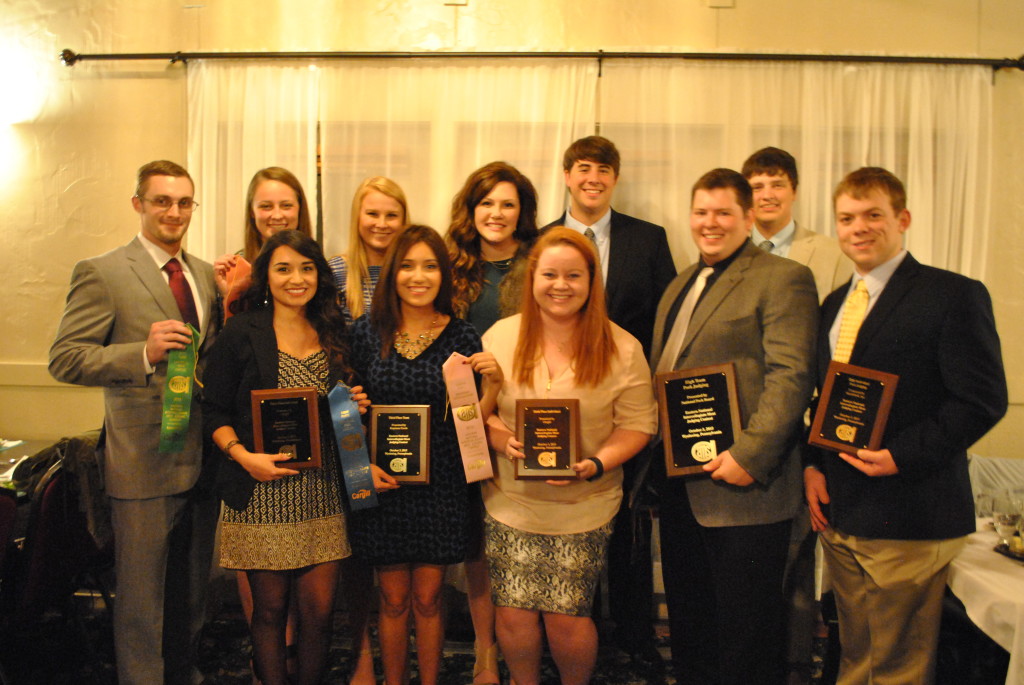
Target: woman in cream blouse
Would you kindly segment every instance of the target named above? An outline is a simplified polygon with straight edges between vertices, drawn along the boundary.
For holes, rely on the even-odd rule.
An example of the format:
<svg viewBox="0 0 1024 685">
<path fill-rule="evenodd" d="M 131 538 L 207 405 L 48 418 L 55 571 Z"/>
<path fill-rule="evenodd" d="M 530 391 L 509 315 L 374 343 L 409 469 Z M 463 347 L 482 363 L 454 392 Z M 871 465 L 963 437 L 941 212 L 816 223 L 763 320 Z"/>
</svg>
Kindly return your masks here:
<svg viewBox="0 0 1024 685">
<path fill-rule="evenodd" d="M 489 443 L 497 456 L 497 476 L 484 484 L 486 543 L 496 608 L 498 640 L 516 685 L 538 684 L 543 626 L 563 684 L 588 683 L 596 660 L 598 634 L 590 615 L 591 603 L 622 492 L 621 465 L 642 449 L 656 429 L 656 410 L 649 369 L 639 342 L 607 318 L 599 265 L 593 243 L 571 229 L 554 228 L 543 234 L 529 255 L 521 313 L 498 322 L 483 336 L 484 346 L 507 373 L 498 397 L 498 413 L 488 420 Z M 523 445 L 514 435 L 517 399 L 579 399 L 581 432 L 580 461 L 572 467 L 576 478 L 544 481 L 514 479 L 514 460 L 524 458 Z"/>
</svg>

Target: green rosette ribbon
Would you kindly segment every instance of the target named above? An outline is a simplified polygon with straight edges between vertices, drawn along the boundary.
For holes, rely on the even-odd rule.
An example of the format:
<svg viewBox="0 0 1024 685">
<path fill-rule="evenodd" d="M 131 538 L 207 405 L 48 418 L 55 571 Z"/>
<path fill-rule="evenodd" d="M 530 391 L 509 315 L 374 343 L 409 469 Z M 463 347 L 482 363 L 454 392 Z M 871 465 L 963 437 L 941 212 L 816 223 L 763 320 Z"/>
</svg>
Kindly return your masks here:
<svg viewBox="0 0 1024 685">
<path fill-rule="evenodd" d="M 199 340 L 199 333 L 191 324 L 187 324 L 191 334 L 191 342 L 183 349 L 168 350 L 167 368 L 163 396 L 163 403 L 159 447 L 159 453 L 175 453 L 184 450 L 189 427 Z"/>
</svg>

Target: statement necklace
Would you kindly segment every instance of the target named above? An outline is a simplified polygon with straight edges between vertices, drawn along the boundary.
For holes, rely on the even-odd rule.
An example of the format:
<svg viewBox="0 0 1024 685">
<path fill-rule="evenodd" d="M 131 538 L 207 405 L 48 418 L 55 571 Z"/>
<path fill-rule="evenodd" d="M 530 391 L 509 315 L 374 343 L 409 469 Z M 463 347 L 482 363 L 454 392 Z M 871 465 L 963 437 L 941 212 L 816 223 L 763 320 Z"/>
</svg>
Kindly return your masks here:
<svg viewBox="0 0 1024 685">
<path fill-rule="evenodd" d="M 434 316 L 428 329 L 414 338 L 407 333 L 400 330 L 396 331 L 394 345 L 394 349 L 402 356 L 410 360 L 416 358 L 426 349 L 430 346 L 435 339 L 435 336 L 433 331 L 438 321 L 438 314 L 435 310 Z"/>
</svg>

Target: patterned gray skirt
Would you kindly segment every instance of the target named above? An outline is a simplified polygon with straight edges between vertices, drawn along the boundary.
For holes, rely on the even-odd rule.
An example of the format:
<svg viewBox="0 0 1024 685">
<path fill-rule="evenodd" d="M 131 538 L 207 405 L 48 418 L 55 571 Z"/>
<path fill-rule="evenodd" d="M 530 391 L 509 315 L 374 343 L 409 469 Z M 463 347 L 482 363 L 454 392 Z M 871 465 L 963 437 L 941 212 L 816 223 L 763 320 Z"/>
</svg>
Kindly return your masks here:
<svg viewBox="0 0 1024 685">
<path fill-rule="evenodd" d="M 493 603 L 499 606 L 575 616 L 590 616 L 596 586 L 605 563 L 605 555 L 615 520 L 597 529 L 575 534 L 549 535 L 526 532 L 506 525 L 488 515 L 485 520 L 486 554 L 489 561 Z"/>
</svg>

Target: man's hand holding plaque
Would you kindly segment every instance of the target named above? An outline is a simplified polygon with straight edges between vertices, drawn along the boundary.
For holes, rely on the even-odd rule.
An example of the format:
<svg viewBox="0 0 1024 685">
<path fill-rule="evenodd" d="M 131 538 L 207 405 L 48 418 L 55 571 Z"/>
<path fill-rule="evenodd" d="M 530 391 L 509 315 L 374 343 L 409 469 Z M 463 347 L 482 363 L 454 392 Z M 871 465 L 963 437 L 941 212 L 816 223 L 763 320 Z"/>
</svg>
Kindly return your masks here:
<svg viewBox="0 0 1024 685">
<path fill-rule="evenodd" d="M 723 364 L 656 374 L 656 387 L 667 476 L 672 477 L 712 472 L 712 477 L 736 484 L 744 478 L 732 468 L 743 470 L 728 454 L 727 450 L 733 445 L 735 432 L 741 429 L 734 365 Z"/>
<path fill-rule="evenodd" d="M 753 484 L 754 479 L 750 474 L 732 455 L 727 449 L 702 467 L 703 471 L 710 474 L 713 480 L 719 480 L 740 487 L 745 487 Z"/>
<path fill-rule="evenodd" d="M 877 451 L 880 447 L 898 381 L 898 376 L 862 367 L 831 361 L 829 366 L 812 423 L 808 442 L 812 445 L 855 456 L 860 449 Z"/>
</svg>

